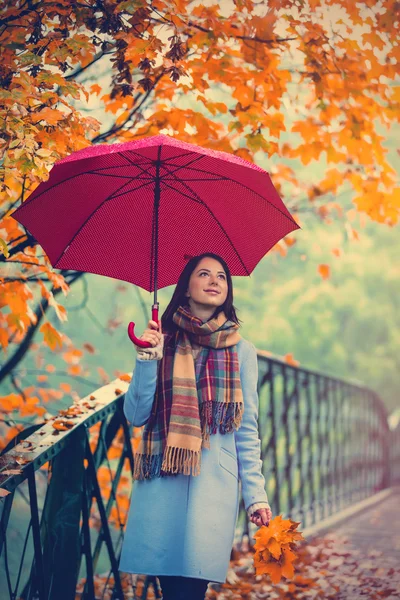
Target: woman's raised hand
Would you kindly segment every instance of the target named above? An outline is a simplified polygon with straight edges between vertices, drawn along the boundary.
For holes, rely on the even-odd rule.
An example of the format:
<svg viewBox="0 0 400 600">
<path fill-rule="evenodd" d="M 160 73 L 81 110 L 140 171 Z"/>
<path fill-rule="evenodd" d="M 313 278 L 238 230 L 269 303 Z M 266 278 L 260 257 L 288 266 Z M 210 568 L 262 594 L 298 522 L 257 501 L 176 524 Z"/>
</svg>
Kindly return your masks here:
<svg viewBox="0 0 400 600">
<path fill-rule="evenodd" d="M 160 324 L 158 324 L 154 321 L 150 319 L 148 323 L 148 328 L 144 330 L 143 334 L 141 335 L 139 339 L 150 342 L 153 347 L 157 346 L 161 342 L 162 334 L 161 321 L 157 322 Z"/>
<path fill-rule="evenodd" d="M 163 345 L 164 339 L 162 331 L 161 320 L 157 322 L 150 319 L 148 323 L 148 327 L 139 338 L 150 343 L 152 345 L 147 348 L 142 348 L 138 347 L 134 344 L 135 349 L 138 353 L 138 357 L 143 360 L 161 359 L 163 355 Z"/>
</svg>

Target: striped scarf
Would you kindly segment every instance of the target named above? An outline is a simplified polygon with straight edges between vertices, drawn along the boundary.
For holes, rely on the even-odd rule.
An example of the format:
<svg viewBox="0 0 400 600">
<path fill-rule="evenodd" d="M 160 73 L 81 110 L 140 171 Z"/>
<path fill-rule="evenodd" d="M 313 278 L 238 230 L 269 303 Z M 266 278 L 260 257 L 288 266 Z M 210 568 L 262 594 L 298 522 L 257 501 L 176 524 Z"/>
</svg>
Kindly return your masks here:
<svg viewBox="0 0 400 600">
<path fill-rule="evenodd" d="M 165 335 L 163 357 L 158 363 L 157 384 L 150 417 L 144 428 L 141 440 L 134 457 L 134 479 L 144 479 L 180 473 L 196 475 L 200 473 L 202 447 L 209 448 L 209 435 L 218 432 L 225 434 L 239 428 L 243 412 L 243 399 L 236 345 L 241 337 L 238 331 L 239 325 L 227 319 L 223 311 L 216 317 L 204 323 L 192 314 L 189 306 L 179 306 L 173 316 L 173 321 L 179 327 L 175 333 Z M 191 341 L 202 346 L 195 365 Z"/>
</svg>

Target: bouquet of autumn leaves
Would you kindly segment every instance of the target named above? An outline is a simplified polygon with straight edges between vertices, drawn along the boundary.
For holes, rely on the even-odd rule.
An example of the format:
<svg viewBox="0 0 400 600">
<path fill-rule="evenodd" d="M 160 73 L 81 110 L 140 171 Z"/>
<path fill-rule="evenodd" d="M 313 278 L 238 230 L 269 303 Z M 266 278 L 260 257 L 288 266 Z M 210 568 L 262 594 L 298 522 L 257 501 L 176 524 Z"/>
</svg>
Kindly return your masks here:
<svg viewBox="0 0 400 600">
<path fill-rule="evenodd" d="M 304 539 L 300 531 L 294 531 L 301 522 L 295 522 L 289 519 L 282 519 L 282 515 L 278 515 L 270 521 L 268 526 L 261 526 L 253 536 L 256 540 L 254 547 L 255 553 L 253 558 L 256 575 L 267 573 L 274 584 L 279 583 L 282 577 L 288 578 L 292 578 L 294 574 L 293 561 L 297 558 L 294 552 L 296 548 L 296 541 Z"/>
</svg>

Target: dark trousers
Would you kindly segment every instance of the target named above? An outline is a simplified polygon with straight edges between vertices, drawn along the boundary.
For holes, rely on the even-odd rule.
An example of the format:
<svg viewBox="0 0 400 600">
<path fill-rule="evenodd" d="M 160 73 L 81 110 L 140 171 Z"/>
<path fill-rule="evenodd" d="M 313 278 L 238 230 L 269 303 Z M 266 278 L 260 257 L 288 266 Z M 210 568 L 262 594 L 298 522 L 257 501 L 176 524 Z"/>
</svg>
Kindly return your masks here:
<svg viewBox="0 0 400 600">
<path fill-rule="evenodd" d="M 204 600 L 205 595 L 207 588 L 209 582 L 207 580 L 180 576 L 159 576 L 158 579 L 159 579 L 163 595 L 162 600 Z"/>
</svg>

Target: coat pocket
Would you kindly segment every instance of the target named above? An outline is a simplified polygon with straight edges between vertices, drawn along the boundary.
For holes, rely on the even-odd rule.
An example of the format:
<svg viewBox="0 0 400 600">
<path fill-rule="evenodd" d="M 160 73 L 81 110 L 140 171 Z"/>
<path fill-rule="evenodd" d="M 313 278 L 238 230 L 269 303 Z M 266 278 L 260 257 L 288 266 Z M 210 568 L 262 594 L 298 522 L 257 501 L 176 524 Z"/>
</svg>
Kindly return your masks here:
<svg viewBox="0 0 400 600">
<path fill-rule="evenodd" d="M 237 458 L 227 450 L 221 446 L 220 450 L 219 461 L 220 466 L 226 470 L 234 476 L 238 481 L 238 467 Z"/>
</svg>

